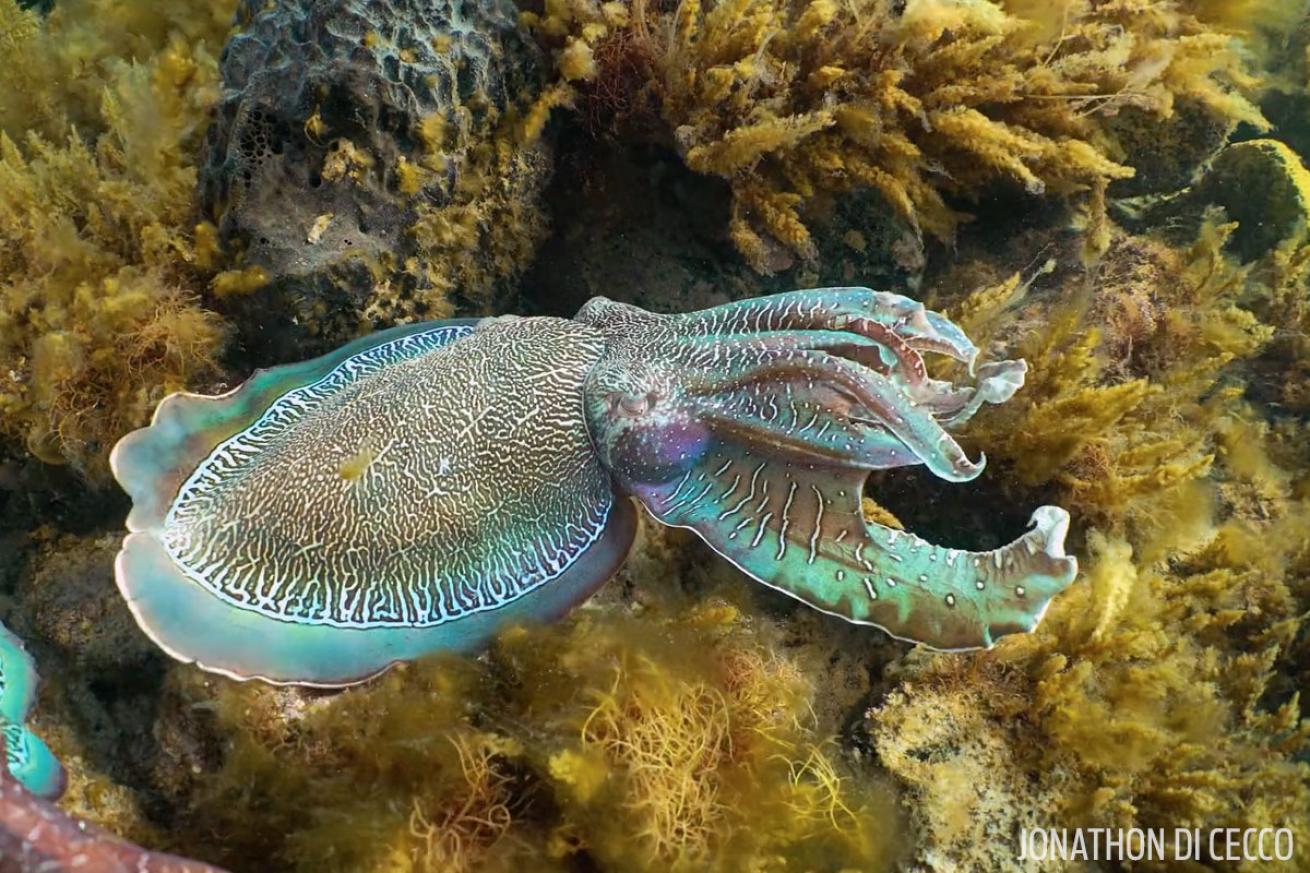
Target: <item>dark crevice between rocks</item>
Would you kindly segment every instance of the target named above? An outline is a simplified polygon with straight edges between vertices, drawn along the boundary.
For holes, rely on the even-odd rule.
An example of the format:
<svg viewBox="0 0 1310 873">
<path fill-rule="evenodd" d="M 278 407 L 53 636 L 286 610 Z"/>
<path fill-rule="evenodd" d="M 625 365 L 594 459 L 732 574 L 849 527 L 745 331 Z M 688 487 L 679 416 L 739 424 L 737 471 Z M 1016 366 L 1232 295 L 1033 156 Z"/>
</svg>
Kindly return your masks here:
<svg viewBox="0 0 1310 873">
<path fill-rule="evenodd" d="M 825 201 L 823 214 L 812 217 L 818 258 L 765 277 L 749 268 L 727 236 L 733 198 L 726 180 L 691 172 L 673 150 L 658 144 L 620 144 L 590 135 L 581 122 L 572 121 L 561 131 L 554 177 L 544 193 L 553 229 L 522 280 L 522 313 L 571 317 L 590 297 L 601 295 L 657 312 L 688 312 L 742 299 L 810 287 L 857 285 L 912 294 L 924 264 L 921 243 L 873 192 L 855 192 Z"/>
</svg>

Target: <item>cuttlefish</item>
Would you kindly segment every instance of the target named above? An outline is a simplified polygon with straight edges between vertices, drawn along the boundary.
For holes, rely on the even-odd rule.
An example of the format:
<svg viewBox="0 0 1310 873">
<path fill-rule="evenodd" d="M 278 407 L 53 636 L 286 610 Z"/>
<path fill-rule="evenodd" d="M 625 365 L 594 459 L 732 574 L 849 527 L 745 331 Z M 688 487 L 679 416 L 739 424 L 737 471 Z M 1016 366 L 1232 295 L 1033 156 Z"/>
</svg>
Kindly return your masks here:
<svg viewBox="0 0 1310 873">
<path fill-rule="evenodd" d="M 636 504 L 661 524 L 690 529 L 745 574 L 827 613 L 941 650 L 988 647 L 1004 635 L 1033 630 L 1053 597 L 1073 580 L 1077 562 L 1063 551 L 1069 516 L 1051 505 L 1036 509 L 1026 534 L 994 552 L 945 548 L 863 517 L 862 500 L 869 471 L 919 464 L 948 482 L 970 481 L 983 471 L 949 433 L 985 404 L 1006 402 L 1024 382 L 1024 361 L 977 362 L 978 351 L 955 324 L 907 297 L 853 287 L 796 291 L 683 314 L 658 314 L 598 297 L 571 319 L 511 316 L 414 324 L 379 331 L 314 360 L 257 371 L 241 387 L 217 398 L 177 393 L 162 400 L 150 425 L 123 438 L 111 453 L 112 472 L 134 501 L 116 568 L 117 584 L 143 630 L 172 656 L 234 678 L 331 687 L 357 683 L 403 661 L 436 651 L 477 649 L 511 623 L 555 618 L 588 596 L 624 562 L 636 529 Z M 963 362 L 974 384 L 960 385 L 930 377 L 922 356 L 932 353 Z"/>
</svg>

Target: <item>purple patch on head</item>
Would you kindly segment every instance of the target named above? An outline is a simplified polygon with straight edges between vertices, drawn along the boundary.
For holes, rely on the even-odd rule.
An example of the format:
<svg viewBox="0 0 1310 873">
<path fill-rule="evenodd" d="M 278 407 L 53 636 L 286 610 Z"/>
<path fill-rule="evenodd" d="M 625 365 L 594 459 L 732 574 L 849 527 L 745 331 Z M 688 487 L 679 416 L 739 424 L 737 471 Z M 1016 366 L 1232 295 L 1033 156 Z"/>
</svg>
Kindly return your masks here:
<svg viewBox="0 0 1310 873">
<path fill-rule="evenodd" d="M 659 423 L 642 423 L 631 426 L 617 436 L 612 457 L 614 471 L 624 483 L 628 485 L 665 483 L 683 474 L 701 458 L 711 443 L 712 435 L 708 427 L 690 416 L 677 416 Z"/>
</svg>

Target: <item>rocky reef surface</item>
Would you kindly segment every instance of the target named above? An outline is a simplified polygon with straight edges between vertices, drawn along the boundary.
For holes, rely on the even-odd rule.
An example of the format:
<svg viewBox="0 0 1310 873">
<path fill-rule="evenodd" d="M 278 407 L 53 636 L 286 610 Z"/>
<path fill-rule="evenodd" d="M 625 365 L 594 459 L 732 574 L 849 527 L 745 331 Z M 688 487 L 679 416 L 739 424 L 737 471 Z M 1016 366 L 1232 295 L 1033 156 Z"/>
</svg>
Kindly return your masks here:
<svg viewBox="0 0 1310 873">
<path fill-rule="evenodd" d="M 1310 870 L 1310 563 L 1310 189 L 1304 8 L 1291 2 L 726 1 L 485 3 L 61 0 L 39 11 L 0 1 L 0 620 L 24 639 L 45 680 L 32 724 L 69 771 L 63 809 L 136 843 L 245 871 L 705 870 L 1019 870 L 1017 830 L 1034 827 L 1289 827 L 1297 855 L 1259 869 Z M 622 574 L 560 625 L 510 632 L 482 656 L 409 665 L 360 688 L 333 694 L 235 683 L 171 663 L 139 633 L 113 587 L 111 567 L 126 501 L 103 484 L 107 450 L 170 390 L 231 387 L 261 363 L 302 358 L 378 325 L 463 312 L 569 313 L 595 293 L 673 312 L 793 287 L 862 283 L 918 297 L 958 322 L 990 358 L 1026 357 L 1029 383 L 1009 404 L 982 412 L 964 436 L 991 464 L 979 481 L 948 489 L 906 470 L 874 476 L 865 512 L 959 546 L 991 548 L 1020 532 L 1024 506 L 1059 503 L 1075 516 L 1070 546 L 1085 570 L 1036 631 L 982 652 L 937 655 L 796 606 L 728 569 L 687 532 L 646 530 Z M 1196 869 L 1256 869 L 1210 857 Z"/>
<path fill-rule="evenodd" d="M 278 360 L 332 348 L 370 326 L 451 315 L 456 299 L 483 311 L 512 299 L 509 289 L 545 229 L 537 197 L 551 168 L 551 148 L 530 116 L 546 85 L 543 55 L 517 25 L 516 9 L 505 0 L 422 2 L 415 0 L 363 0 L 346 3 L 267 3 L 251 0 L 237 8 L 238 26 L 219 59 L 223 87 L 206 143 L 200 178 L 203 206 L 214 216 L 222 243 L 240 250 L 249 286 L 233 292 L 255 296 L 226 307 L 240 328 L 247 355 L 257 360 Z"/>
</svg>

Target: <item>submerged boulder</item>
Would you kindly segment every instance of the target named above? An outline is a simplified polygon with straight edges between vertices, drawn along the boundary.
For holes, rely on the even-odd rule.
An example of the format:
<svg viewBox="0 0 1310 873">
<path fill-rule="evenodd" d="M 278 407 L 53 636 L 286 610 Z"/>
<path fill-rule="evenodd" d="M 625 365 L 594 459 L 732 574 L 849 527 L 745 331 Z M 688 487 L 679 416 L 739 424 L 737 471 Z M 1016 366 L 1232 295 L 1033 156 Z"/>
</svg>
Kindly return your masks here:
<svg viewBox="0 0 1310 873">
<path fill-rule="evenodd" d="M 535 249 L 544 225 L 536 200 L 550 168 L 550 147 L 539 135 L 550 100 L 539 51 L 519 33 L 512 4 L 495 0 L 355 0 L 342 2 L 244 0 L 237 14 L 238 28 L 221 55 L 223 91 L 209 135 L 200 180 L 203 203 L 215 220 L 224 246 L 239 255 L 244 281 L 217 290 L 255 359 L 271 360 L 329 347 L 371 326 L 405 319 L 449 316 L 457 304 L 475 311 L 489 310 Z"/>
</svg>

